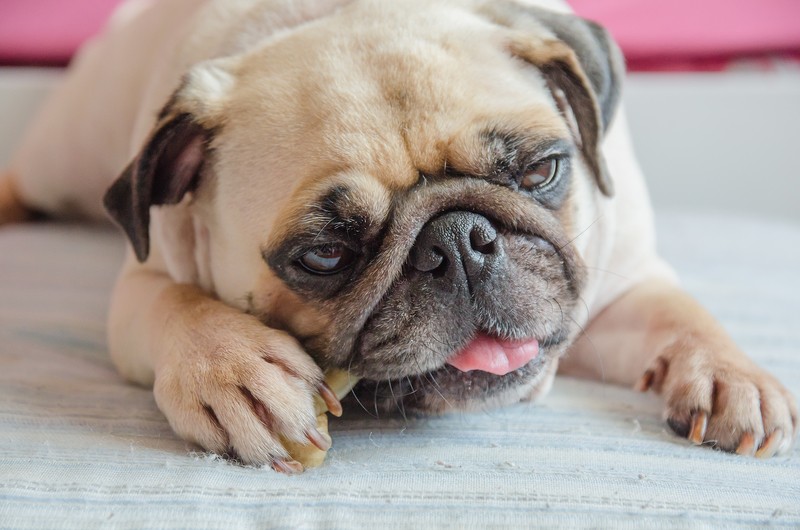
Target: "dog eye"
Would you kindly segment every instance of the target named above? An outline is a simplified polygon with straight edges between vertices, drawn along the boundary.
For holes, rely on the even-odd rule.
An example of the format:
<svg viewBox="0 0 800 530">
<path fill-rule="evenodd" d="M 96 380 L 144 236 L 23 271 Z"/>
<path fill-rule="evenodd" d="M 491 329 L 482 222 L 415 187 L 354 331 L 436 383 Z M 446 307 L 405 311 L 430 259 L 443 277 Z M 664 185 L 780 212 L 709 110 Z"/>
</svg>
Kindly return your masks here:
<svg viewBox="0 0 800 530">
<path fill-rule="evenodd" d="M 315 274 L 326 275 L 337 273 L 349 266 L 355 261 L 356 253 L 341 244 L 336 243 L 332 244 L 328 244 L 313 248 L 301 257 L 299 261 L 300 265 L 308 271 Z"/>
<path fill-rule="evenodd" d="M 541 187 L 552 181 L 558 173 L 559 165 L 559 161 L 556 157 L 540 162 L 528 168 L 523 175 L 519 185 L 521 190 L 530 191 Z"/>
</svg>

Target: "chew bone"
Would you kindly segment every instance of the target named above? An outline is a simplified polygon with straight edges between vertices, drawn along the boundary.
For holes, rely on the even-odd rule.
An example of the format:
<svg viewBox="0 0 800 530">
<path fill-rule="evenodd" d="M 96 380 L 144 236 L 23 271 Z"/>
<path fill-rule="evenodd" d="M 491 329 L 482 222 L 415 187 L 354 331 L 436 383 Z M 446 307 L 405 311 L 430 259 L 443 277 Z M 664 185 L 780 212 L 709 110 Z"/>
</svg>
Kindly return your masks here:
<svg viewBox="0 0 800 530">
<path fill-rule="evenodd" d="M 319 467 L 324 462 L 327 452 L 310 443 L 302 444 L 283 439 L 283 444 L 293 459 L 302 464 L 304 468 Z M 333 391 L 337 400 L 342 398 L 354 387 L 358 380 L 350 375 L 348 371 L 338 370 L 331 370 L 325 374 L 325 382 L 329 389 Z M 336 410 L 329 410 L 328 403 L 332 400 L 317 396 L 315 404 L 317 416 L 317 430 L 324 434 L 328 435 L 328 423 L 327 412 L 331 412 L 337 416 L 341 414 L 341 407 Z M 326 392 L 327 388 L 321 391 Z"/>
</svg>

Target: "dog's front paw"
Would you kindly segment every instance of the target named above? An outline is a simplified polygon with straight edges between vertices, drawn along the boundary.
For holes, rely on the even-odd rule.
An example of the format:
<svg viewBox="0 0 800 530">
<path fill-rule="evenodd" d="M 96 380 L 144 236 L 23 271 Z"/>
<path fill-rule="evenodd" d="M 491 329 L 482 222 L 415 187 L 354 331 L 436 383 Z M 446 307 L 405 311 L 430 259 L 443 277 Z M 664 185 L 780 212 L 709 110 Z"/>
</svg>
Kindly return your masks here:
<svg viewBox="0 0 800 530">
<path fill-rule="evenodd" d="M 212 330 L 199 329 L 187 331 L 187 338 L 170 345 L 171 352 L 156 366 L 154 390 L 156 401 L 175 432 L 183 438 L 221 455 L 227 454 L 248 464 L 270 464 L 278 471 L 293 473 L 303 471 L 302 465 L 291 457 L 281 441 L 286 440 L 302 444 L 311 443 L 325 452 L 331 445 L 330 437 L 316 428 L 315 396 L 319 393 L 330 410 L 340 410 L 336 398 L 325 384 L 321 370 L 295 340 L 286 333 L 265 327 L 254 318 L 239 314 L 235 320 L 220 323 Z"/>
<path fill-rule="evenodd" d="M 25 206 L 20 198 L 14 183 L 10 172 L 4 174 L 0 173 L 0 225 L 24 221 L 32 216 L 32 212 Z"/>
<path fill-rule="evenodd" d="M 666 348 L 653 362 L 636 385 L 638 390 L 645 391 L 651 388 L 664 396 L 666 403 L 665 418 L 670 427 L 679 435 L 687 438 L 694 444 L 707 444 L 720 449 L 744 455 L 767 457 L 788 452 L 797 433 L 798 415 L 795 400 L 781 383 L 736 351 L 728 358 L 720 351 L 699 344 L 689 337 Z"/>
</svg>

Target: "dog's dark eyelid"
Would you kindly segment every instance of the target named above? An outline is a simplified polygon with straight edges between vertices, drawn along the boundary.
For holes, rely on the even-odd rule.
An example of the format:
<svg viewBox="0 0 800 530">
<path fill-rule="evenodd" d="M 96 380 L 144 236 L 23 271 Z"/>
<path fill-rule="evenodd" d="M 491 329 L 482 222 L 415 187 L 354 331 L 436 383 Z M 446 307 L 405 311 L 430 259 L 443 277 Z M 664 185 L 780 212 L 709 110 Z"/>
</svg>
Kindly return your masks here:
<svg viewBox="0 0 800 530">
<path fill-rule="evenodd" d="M 484 134 L 487 150 L 491 154 L 488 162 L 490 175 L 505 175 L 516 178 L 520 174 L 530 167 L 538 163 L 544 162 L 551 158 L 564 158 L 571 157 L 575 147 L 570 139 L 557 137 L 549 138 L 537 138 L 516 133 L 504 133 L 492 130 Z"/>
<path fill-rule="evenodd" d="M 551 159 L 563 159 L 571 156 L 574 151 L 573 144 L 569 141 L 559 139 L 539 146 L 531 151 L 520 156 L 520 160 L 529 160 L 531 165 L 545 162 Z"/>
</svg>

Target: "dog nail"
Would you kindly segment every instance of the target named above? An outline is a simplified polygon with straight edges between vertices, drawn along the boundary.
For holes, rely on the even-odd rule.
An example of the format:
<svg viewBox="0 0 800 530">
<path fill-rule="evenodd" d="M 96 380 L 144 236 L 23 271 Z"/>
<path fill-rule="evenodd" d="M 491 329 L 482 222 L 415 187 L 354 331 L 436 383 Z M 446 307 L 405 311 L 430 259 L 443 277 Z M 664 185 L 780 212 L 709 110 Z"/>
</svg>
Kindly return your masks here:
<svg viewBox="0 0 800 530">
<path fill-rule="evenodd" d="M 332 443 L 332 439 L 328 434 L 320 432 L 317 428 L 313 428 L 306 433 L 307 439 L 315 446 L 322 451 L 326 451 L 331 448 Z"/>
<path fill-rule="evenodd" d="M 753 455 L 755 448 L 755 441 L 754 437 L 752 433 L 745 433 L 741 438 L 740 443 L 735 452 L 740 455 L 749 456 Z"/>
<path fill-rule="evenodd" d="M 693 414 L 691 424 L 691 428 L 688 437 L 690 442 L 696 445 L 702 444 L 704 439 L 708 423 L 708 415 L 704 412 L 700 411 Z"/>
<path fill-rule="evenodd" d="M 774 456 L 780 446 L 783 436 L 783 432 L 781 429 L 777 429 L 770 434 L 770 435 L 766 437 L 761 446 L 755 454 L 756 457 L 761 458 L 768 458 Z"/>
<path fill-rule="evenodd" d="M 654 372 L 651 370 L 647 370 L 635 385 L 634 390 L 641 392 L 645 392 L 650 389 L 652 385 L 654 377 Z"/>
<path fill-rule="evenodd" d="M 319 386 L 318 391 L 326 405 L 330 413 L 339 418 L 343 412 L 341 403 L 332 389 L 323 381 Z"/>
<path fill-rule="evenodd" d="M 287 461 L 280 459 L 275 459 L 272 463 L 272 468 L 276 471 L 284 474 L 291 475 L 302 473 L 304 470 L 303 466 L 298 462 L 294 460 Z"/>
<path fill-rule="evenodd" d="M 784 455 L 788 453 L 791 449 L 793 445 L 793 436 L 784 436 L 776 452 L 776 455 Z"/>
</svg>

